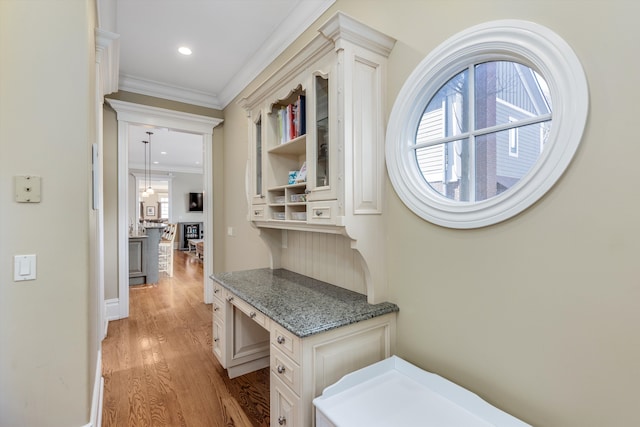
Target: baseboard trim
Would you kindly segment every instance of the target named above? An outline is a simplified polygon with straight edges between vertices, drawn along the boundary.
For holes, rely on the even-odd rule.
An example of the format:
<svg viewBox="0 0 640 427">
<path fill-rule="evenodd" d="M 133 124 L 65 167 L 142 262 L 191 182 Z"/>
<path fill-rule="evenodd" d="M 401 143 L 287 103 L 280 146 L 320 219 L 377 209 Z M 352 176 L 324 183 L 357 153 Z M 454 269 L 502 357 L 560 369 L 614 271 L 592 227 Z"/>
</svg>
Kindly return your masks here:
<svg viewBox="0 0 640 427">
<path fill-rule="evenodd" d="M 120 319 L 120 302 L 119 298 L 115 298 L 111 299 L 105 300 L 106 310 L 106 316 L 108 321 Z"/>
<path fill-rule="evenodd" d="M 104 379 L 101 374 L 102 372 L 101 361 L 102 357 L 101 350 L 98 354 L 95 375 L 90 417 L 90 422 L 82 427 L 100 427 L 102 423 L 103 396 L 104 384 Z"/>
</svg>

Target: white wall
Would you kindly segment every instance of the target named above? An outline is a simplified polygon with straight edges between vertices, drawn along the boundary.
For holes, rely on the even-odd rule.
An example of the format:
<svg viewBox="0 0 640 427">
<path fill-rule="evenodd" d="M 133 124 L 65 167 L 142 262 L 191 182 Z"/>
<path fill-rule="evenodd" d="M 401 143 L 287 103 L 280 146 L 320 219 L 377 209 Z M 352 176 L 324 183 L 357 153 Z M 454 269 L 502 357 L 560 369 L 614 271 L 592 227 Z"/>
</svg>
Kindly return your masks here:
<svg viewBox="0 0 640 427">
<path fill-rule="evenodd" d="M 640 90 L 634 79 L 640 72 L 640 58 L 636 54 L 640 31 L 636 21 L 640 13 L 640 3 L 634 1 L 522 0 L 373 1 L 338 0 L 334 6 L 239 97 L 243 97 L 296 50 L 316 34 L 315 28 L 339 9 L 398 40 L 389 59 L 387 115 L 405 79 L 419 62 L 443 40 L 466 28 L 485 21 L 508 18 L 531 20 L 555 30 L 574 48 L 585 69 L 590 89 L 590 113 L 582 144 L 563 178 L 536 204 L 516 217 L 497 225 L 477 230 L 456 231 L 435 226 L 418 218 L 401 203 L 388 182 L 386 192 L 388 270 L 391 300 L 399 305 L 397 354 L 427 370 L 434 371 L 466 387 L 501 408 L 536 426 L 588 427 L 640 425 L 640 415 L 637 411 L 640 350 L 640 309 L 640 286 L 637 257 L 640 252 L 640 224 L 638 220 L 640 169 L 634 163 L 640 156 L 640 147 L 633 135 L 637 116 L 636 104 Z M 233 226 L 237 235 L 225 237 L 225 270 L 268 266 L 268 256 L 256 230 L 248 226 L 244 181 L 247 152 L 247 121 L 238 105 L 232 102 L 225 110 L 224 175 L 225 227 Z"/>
<path fill-rule="evenodd" d="M 174 173 L 174 177 L 172 180 L 171 207 L 171 222 L 204 222 L 204 216 L 202 212 L 188 212 L 188 198 L 190 192 L 203 192 L 203 174 L 178 173 Z"/>
<path fill-rule="evenodd" d="M 29 1 L 3 0 L 0 4 L 0 181 L 0 425 L 8 427 L 29 426 L 83 426 L 89 421 L 90 399 L 97 354 L 95 338 L 97 296 L 93 277 L 90 241 L 95 238 L 96 215 L 91 210 L 90 185 L 91 143 L 95 141 L 94 54 L 95 3 L 88 0 Z M 14 202 L 14 176 L 35 175 L 42 177 L 42 198 L 40 203 L 27 204 Z M 35 254 L 37 258 L 37 280 L 19 283 L 13 281 L 13 257 L 20 254 Z"/>
</svg>

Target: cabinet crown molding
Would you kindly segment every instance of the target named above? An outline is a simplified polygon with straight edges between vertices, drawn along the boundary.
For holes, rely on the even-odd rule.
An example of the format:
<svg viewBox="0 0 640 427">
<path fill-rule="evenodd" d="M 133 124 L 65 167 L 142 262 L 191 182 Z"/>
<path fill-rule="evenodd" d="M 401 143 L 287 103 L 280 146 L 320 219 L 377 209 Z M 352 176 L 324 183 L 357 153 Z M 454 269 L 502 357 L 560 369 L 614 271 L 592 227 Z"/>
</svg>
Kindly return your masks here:
<svg viewBox="0 0 640 427">
<path fill-rule="evenodd" d="M 344 40 L 387 57 L 390 53 L 396 43 L 395 39 L 360 22 L 342 12 L 337 12 L 334 16 L 325 23 L 319 30 L 325 37 L 333 41 L 338 47 L 340 41 Z"/>
</svg>

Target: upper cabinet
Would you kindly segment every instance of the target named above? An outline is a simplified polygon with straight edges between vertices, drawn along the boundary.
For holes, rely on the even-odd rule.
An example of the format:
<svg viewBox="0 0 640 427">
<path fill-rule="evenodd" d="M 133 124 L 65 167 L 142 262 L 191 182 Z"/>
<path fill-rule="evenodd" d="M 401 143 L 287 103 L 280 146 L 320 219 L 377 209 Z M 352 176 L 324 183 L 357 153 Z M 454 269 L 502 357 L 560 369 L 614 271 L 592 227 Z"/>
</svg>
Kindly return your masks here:
<svg viewBox="0 0 640 427">
<path fill-rule="evenodd" d="M 262 230 L 280 229 L 342 234 L 352 239 L 351 247 L 361 253 L 367 277 L 373 277 L 370 282 L 369 302 L 385 296 L 385 277 L 382 260 L 383 232 L 384 143 L 385 137 L 384 106 L 387 58 L 394 45 L 395 40 L 339 12 L 319 28 L 319 34 L 239 103 L 249 116 L 250 172 L 247 182 L 250 221 Z"/>
<path fill-rule="evenodd" d="M 339 12 L 320 28 L 317 36 L 247 97 L 241 100 L 242 106 L 247 110 L 250 122 L 250 150 L 251 174 L 248 188 L 250 192 L 250 218 L 258 227 L 279 228 L 342 233 L 354 216 L 365 214 L 381 214 L 384 162 L 384 126 L 383 103 L 387 56 L 393 47 L 395 40 Z"/>
</svg>

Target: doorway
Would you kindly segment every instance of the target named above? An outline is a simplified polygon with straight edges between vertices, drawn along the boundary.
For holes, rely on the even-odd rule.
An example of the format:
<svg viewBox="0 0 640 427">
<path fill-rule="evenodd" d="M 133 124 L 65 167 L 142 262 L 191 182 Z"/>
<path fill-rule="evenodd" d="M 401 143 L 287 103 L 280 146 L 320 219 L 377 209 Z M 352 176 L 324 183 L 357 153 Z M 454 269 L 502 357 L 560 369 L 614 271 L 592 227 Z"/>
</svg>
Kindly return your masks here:
<svg viewBox="0 0 640 427">
<path fill-rule="evenodd" d="M 206 197 L 213 194 L 212 176 L 213 129 L 224 120 L 203 116 L 137 104 L 119 100 L 107 99 L 107 101 L 116 112 L 118 125 L 118 261 L 118 290 L 117 309 L 113 310 L 109 320 L 129 317 L 128 242 L 129 231 L 128 204 L 131 196 L 129 186 L 129 167 L 128 152 L 130 127 L 139 125 L 173 130 L 202 136 L 203 144 L 203 191 L 205 195 L 204 218 L 203 224 L 204 232 L 203 285 L 204 291 L 203 299 L 205 303 L 211 303 L 213 299 L 213 286 L 207 279 L 213 272 L 213 254 L 212 250 L 213 236 L 213 197 Z"/>
</svg>

